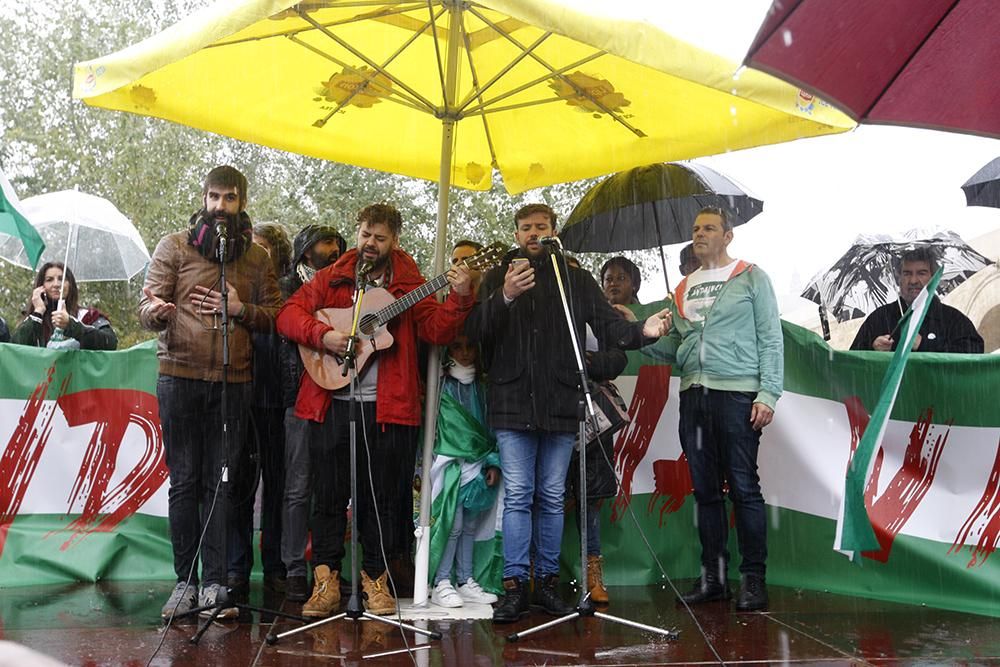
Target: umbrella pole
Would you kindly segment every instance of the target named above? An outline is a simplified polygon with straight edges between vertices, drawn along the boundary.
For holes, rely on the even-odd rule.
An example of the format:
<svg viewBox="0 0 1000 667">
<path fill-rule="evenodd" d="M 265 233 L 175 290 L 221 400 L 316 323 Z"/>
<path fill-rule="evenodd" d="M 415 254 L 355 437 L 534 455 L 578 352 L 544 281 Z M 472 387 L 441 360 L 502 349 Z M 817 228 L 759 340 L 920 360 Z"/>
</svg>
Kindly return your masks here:
<svg viewBox="0 0 1000 667">
<path fill-rule="evenodd" d="M 667 295 L 671 294 L 670 293 L 669 276 L 668 276 L 664 250 L 663 249 L 663 241 L 660 226 L 659 216 L 657 215 L 656 206 L 652 205 L 652 210 L 654 218 L 654 224 L 656 231 L 657 239 L 663 272 L 664 281 Z"/>
<path fill-rule="evenodd" d="M 430 526 L 430 511 L 432 492 L 430 485 L 430 472 L 433 461 L 433 450 L 435 438 L 440 379 L 440 346 L 432 346 L 428 355 L 425 400 L 420 500 L 418 524 L 416 531 L 416 549 L 414 567 L 413 605 L 426 605 L 428 597 Z M 438 275 L 444 272 L 455 120 L 450 109 L 455 98 L 457 87 L 458 50 L 460 39 L 460 10 L 456 4 L 444 3 L 451 14 L 447 44 L 445 79 L 445 100 L 446 112 L 443 117 L 439 177 L 439 189 L 433 275 Z"/>
<path fill-rule="evenodd" d="M 70 249 L 73 244 L 73 237 L 76 230 L 75 225 L 69 224 L 69 228 L 67 238 L 67 245 L 63 265 L 63 280 L 61 281 L 60 292 L 57 308 L 57 310 L 62 310 L 65 304 L 66 288 L 66 272 L 69 265 L 69 259 Z"/>
<path fill-rule="evenodd" d="M 670 291 L 669 278 L 667 272 L 667 267 L 666 263 L 664 250 L 662 245 L 659 245 L 659 251 L 663 272 L 666 289 L 666 291 L 669 295 Z"/>
</svg>

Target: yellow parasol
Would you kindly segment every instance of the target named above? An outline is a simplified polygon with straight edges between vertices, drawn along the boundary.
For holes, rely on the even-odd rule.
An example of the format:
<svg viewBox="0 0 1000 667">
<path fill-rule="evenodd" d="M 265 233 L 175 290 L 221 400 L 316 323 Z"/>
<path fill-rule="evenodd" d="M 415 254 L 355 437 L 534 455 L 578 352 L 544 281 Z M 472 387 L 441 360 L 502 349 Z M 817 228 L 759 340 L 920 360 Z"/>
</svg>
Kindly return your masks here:
<svg viewBox="0 0 1000 667">
<path fill-rule="evenodd" d="M 602 175 L 650 163 L 682 159 L 849 130 L 855 123 L 832 107 L 800 105 L 799 90 L 769 75 L 749 70 L 738 73 L 737 65 L 676 40 L 649 24 L 594 16 L 548 0 L 222 0 L 128 49 L 75 65 L 73 94 L 87 104 L 171 120 L 185 125 L 305 155 L 437 181 L 439 193 L 434 273 L 443 272 L 449 186 L 483 190 L 491 188 L 493 168 L 498 169 L 509 192 Z M 429 470 L 437 395 L 437 366 L 433 354 L 428 375 L 424 470 Z M 418 577 L 416 601 L 426 598 L 426 577 Z M 429 513 L 422 503 L 421 526 L 428 526 Z"/>
</svg>

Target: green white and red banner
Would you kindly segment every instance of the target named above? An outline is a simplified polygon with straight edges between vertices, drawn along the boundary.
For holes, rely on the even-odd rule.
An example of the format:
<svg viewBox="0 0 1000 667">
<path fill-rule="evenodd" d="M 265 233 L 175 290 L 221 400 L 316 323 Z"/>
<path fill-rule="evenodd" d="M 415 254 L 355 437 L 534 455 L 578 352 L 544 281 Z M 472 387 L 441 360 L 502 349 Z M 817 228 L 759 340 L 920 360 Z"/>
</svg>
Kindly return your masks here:
<svg viewBox="0 0 1000 667">
<path fill-rule="evenodd" d="M 0 586 L 52 583 L 78 580 L 172 578 L 172 555 L 167 534 L 167 475 L 155 388 L 158 373 L 154 341 L 127 350 L 115 352 L 49 350 L 8 344 L 0 345 L 0 554 Z"/>
<path fill-rule="evenodd" d="M 785 392 L 763 437 L 758 464 L 768 513 L 768 582 L 1000 616 L 1000 556 L 994 554 L 1000 538 L 1000 356 L 912 354 L 864 489 L 864 505 L 879 545 L 850 562 L 832 548 L 850 460 L 875 409 L 892 354 L 833 351 L 813 333 L 785 323 Z M 76 580 L 172 578 L 166 517 L 166 474 L 155 398 L 156 360 L 152 343 L 121 352 L 49 351 L 0 344 L 0 587 Z M 670 578 L 695 577 L 700 567 L 690 479 L 677 437 L 677 382 L 670 370 L 633 351 L 627 371 L 617 382 L 629 404 L 633 422 L 617 436 L 615 457 L 624 492 L 603 502 L 602 547 L 608 584 L 663 584 L 661 573 L 637 533 L 636 518 Z M 578 554 L 575 520 L 567 518 L 563 554 L 568 569 L 574 573 Z M 733 577 L 739 564 L 735 532 L 730 539 Z"/>
</svg>

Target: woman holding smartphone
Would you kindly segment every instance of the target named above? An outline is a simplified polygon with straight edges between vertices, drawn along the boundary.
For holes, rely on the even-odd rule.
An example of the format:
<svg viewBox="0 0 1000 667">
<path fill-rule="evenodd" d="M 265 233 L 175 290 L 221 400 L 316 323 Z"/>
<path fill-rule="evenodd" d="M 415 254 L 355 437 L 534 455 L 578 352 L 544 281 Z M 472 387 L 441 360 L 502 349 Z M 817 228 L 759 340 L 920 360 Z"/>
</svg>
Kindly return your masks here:
<svg viewBox="0 0 1000 667">
<path fill-rule="evenodd" d="M 71 271 L 65 268 L 61 262 L 48 262 L 38 271 L 30 297 L 23 313 L 25 317 L 12 334 L 11 343 L 40 347 L 54 347 L 70 349 L 113 350 L 117 347 L 117 337 L 107 317 L 95 308 L 79 308 L 77 283 Z M 60 297 L 64 300 L 63 307 L 59 309 Z M 63 292 L 64 279 L 68 282 Z"/>
</svg>

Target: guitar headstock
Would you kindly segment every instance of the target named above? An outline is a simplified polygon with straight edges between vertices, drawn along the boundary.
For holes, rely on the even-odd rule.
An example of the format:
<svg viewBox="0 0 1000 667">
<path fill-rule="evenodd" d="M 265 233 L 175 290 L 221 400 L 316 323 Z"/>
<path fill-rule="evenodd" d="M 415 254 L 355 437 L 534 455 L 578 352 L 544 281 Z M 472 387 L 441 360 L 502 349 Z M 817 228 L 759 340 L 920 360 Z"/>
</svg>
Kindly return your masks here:
<svg viewBox="0 0 1000 667">
<path fill-rule="evenodd" d="M 464 259 L 460 262 L 471 270 L 484 271 L 496 266 L 504 256 L 510 249 L 510 247 L 500 242 L 496 242 L 484 247 L 474 255 Z"/>
</svg>

